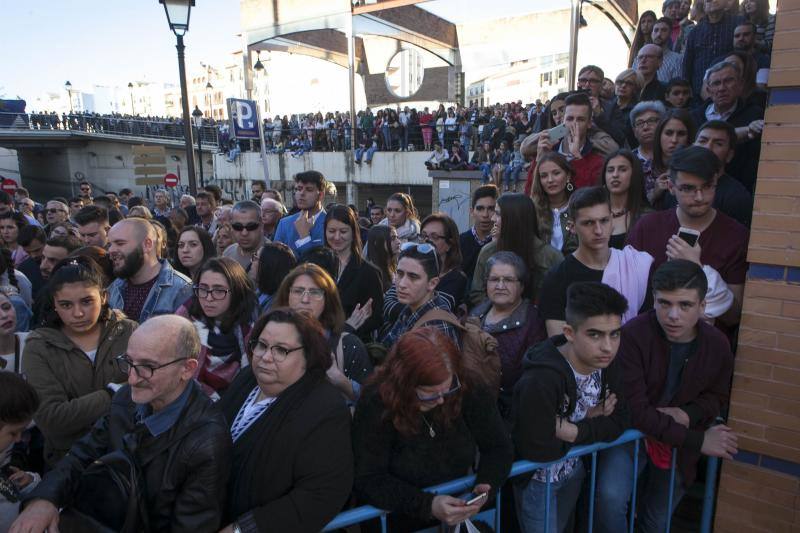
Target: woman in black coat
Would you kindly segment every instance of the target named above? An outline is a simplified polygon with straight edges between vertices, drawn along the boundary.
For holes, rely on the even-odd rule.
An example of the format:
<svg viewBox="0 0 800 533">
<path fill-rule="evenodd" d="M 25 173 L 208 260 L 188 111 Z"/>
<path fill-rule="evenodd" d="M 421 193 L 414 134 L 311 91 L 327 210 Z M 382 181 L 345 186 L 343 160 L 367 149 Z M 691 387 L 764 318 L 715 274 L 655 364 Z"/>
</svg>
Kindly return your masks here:
<svg viewBox="0 0 800 533">
<path fill-rule="evenodd" d="M 346 317 L 350 318 L 356 312 L 367 317 L 357 329 L 347 328 L 366 341 L 371 340 L 371 334 L 382 325 L 381 310 L 383 306 L 383 282 L 381 273 L 377 267 L 362 257 L 362 245 L 359 228 L 355 215 L 348 206 L 337 204 L 328 210 L 325 221 L 325 245 L 336 253 L 339 265 L 336 282 L 342 306 Z"/>
<path fill-rule="evenodd" d="M 284 308 L 277 308 L 262 316 L 254 325 L 248 351 L 252 364 L 242 371 L 219 403 L 230 425 L 233 442 L 233 461 L 223 533 L 232 533 L 237 528 L 243 532 L 273 531 L 318 532 L 341 510 L 350 494 L 353 478 L 353 461 L 350 430 L 350 414 L 339 391 L 324 378 L 332 360 L 319 322 L 307 314 Z"/>
</svg>

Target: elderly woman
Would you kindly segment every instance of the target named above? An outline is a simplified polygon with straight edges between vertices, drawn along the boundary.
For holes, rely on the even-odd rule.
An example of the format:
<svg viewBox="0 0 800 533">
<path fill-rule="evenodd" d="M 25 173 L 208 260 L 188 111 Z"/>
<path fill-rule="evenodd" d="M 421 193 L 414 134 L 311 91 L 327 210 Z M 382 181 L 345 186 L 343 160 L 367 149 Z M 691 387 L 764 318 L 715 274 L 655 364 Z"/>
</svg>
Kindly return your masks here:
<svg viewBox="0 0 800 533">
<path fill-rule="evenodd" d="M 455 525 L 476 514 L 489 498 L 504 482 L 513 460 L 513 449 L 491 393 L 472 384 L 462 370 L 460 352 L 450 338 L 436 328 L 424 327 L 407 332 L 400 337 L 362 395 L 355 412 L 353 434 L 356 463 L 355 495 L 360 501 L 390 511 L 389 520 L 392 531 L 414 531 L 440 522 Z M 459 498 L 425 492 L 424 488 L 467 475 L 472 471 L 479 456 L 473 493 L 487 495 L 471 506 Z"/>
<path fill-rule="evenodd" d="M 604 107 L 603 112 L 594 117 L 596 125 L 610 134 L 620 147 L 627 146 L 634 149 L 638 144 L 630 122 L 630 112 L 638 102 L 638 96 L 645 82 L 640 73 L 633 69 L 627 69 L 619 74 L 614 83 L 614 96 Z"/>
<path fill-rule="evenodd" d="M 318 532 L 339 512 L 349 497 L 353 479 L 353 462 L 350 429 L 350 414 L 338 389 L 327 381 L 326 372 L 332 363 L 324 333 L 318 322 L 306 313 L 285 309 L 273 309 L 254 324 L 248 351 L 251 365 L 243 370 L 219 403 L 230 424 L 233 443 L 233 461 L 225 516 L 228 524 L 222 533 L 270 531 Z"/>
<path fill-rule="evenodd" d="M 482 329 L 491 334 L 498 342 L 498 350 L 501 361 L 501 386 L 498 403 L 502 417 L 509 418 L 513 389 L 522 372 L 522 358 L 528 348 L 547 338 L 545 324 L 531 300 L 524 297 L 529 281 L 528 269 L 524 261 L 517 255 L 512 252 L 502 251 L 491 256 L 487 264 L 488 270 L 486 285 L 488 298 L 474 309 L 471 314 L 480 319 Z"/>
</svg>

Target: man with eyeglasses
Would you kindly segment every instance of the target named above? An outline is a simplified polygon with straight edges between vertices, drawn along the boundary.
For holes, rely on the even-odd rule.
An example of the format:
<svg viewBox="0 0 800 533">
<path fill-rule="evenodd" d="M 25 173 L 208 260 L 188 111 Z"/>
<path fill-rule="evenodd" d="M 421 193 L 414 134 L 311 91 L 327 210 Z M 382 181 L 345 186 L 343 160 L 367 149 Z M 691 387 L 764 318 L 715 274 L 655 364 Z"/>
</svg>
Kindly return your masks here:
<svg viewBox="0 0 800 533">
<path fill-rule="evenodd" d="M 80 193 L 79 195 L 83 202 L 84 207 L 85 206 L 93 204 L 92 190 L 92 186 L 89 182 L 84 180 L 79 184 Z"/>
<path fill-rule="evenodd" d="M 489 184 L 477 188 L 472 195 L 470 213 L 473 223 L 471 228 L 460 234 L 459 239 L 460 250 L 462 255 L 462 270 L 470 281 L 472 280 L 478 257 L 482 248 L 492 240 L 493 217 L 499 192 L 495 185 Z"/>
<path fill-rule="evenodd" d="M 25 501 L 25 510 L 11 527 L 11 533 L 54 531 L 72 521 L 73 525 L 86 527 L 74 509 L 99 521 L 116 530 L 122 525 L 139 530 L 133 523 L 120 524 L 126 517 L 110 515 L 128 502 L 93 502 L 81 497 L 80 475 L 94 462 L 109 453 L 124 451 L 134 454 L 141 467 L 139 483 L 144 488 L 142 513 L 146 513 L 150 527 L 155 531 L 179 530 L 216 531 L 222 526 L 222 515 L 231 463 L 231 440 L 228 426 L 222 414 L 192 379 L 199 360 L 200 341 L 193 325 L 186 318 L 171 315 L 155 317 L 142 324 L 130 337 L 126 354 L 118 356 L 115 362 L 127 376 L 127 385 L 115 387 L 109 413 L 101 418 L 94 426 L 45 477 Z M 63 514 L 59 516 L 59 508 L 67 508 Z"/>
<path fill-rule="evenodd" d="M 109 285 L 108 292 L 109 303 L 112 308 L 122 310 L 126 316 L 141 323 L 151 316 L 172 313 L 191 297 L 191 279 L 173 269 L 167 260 L 158 258 L 158 236 L 154 227 L 149 221 L 137 218 L 131 218 L 120 221 L 109 230 L 109 247 L 108 252 L 116 279 Z"/>
<path fill-rule="evenodd" d="M 760 155 L 760 139 L 764 124 L 764 110 L 759 105 L 747 101 L 742 97 L 743 91 L 742 73 L 737 64 L 729 61 L 722 61 L 709 68 L 706 75 L 706 81 L 711 102 L 694 110 L 691 116 L 697 125 L 710 120 L 722 120 L 731 124 L 735 129 L 737 137 L 737 150 L 733 158 L 727 166 L 727 171 L 753 193 Z"/>
<path fill-rule="evenodd" d="M 48 225 L 59 223 L 67 222 L 69 218 L 69 208 L 65 203 L 55 200 L 51 200 L 46 203 L 45 212 L 45 218 Z"/>
<path fill-rule="evenodd" d="M 665 84 L 674 78 L 682 76 L 682 62 L 683 58 L 682 54 L 677 53 L 670 49 L 670 39 L 672 22 L 669 18 L 663 17 L 655 22 L 651 34 L 652 44 L 661 49 L 660 65 L 657 69 L 656 77 L 661 83 Z M 633 68 L 637 70 L 641 60 L 642 54 L 641 50 L 634 61 Z M 645 101 L 653 98 L 641 98 Z M 648 58 L 648 62 L 652 60 L 652 58 Z"/>
<path fill-rule="evenodd" d="M 286 212 L 286 208 L 278 201 L 272 198 L 264 196 L 261 201 L 260 205 L 261 211 L 262 230 L 266 238 L 270 240 L 273 239 L 279 222 Z"/>
<path fill-rule="evenodd" d="M 312 170 L 299 173 L 295 176 L 294 200 L 295 206 L 299 211 L 289 216 L 282 218 L 278 224 L 274 240 L 288 245 L 297 256 L 301 255 L 308 249 L 324 245 L 324 229 L 326 214 L 323 205 L 327 187 L 327 182 L 323 174 L 317 171 Z"/>
<path fill-rule="evenodd" d="M 262 224 L 261 209 L 257 203 L 246 199 L 235 204 L 231 212 L 231 225 L 234 243 L 227 247 L 223 253 L 223 257 L 228 257 L 238 262 L 245 270 L 249 269 L 255 255 L 263 244 L 269 241 L 264 237 Z"/>
<path fill-rule="evenodd" d="M 619 347 L 622 318 L 628 307 L 626 299 L 612 288 L 599 282 L 580 282 L 569 286 L 566 301 L 566 322 L 561 333 L 530 348 L 523 358 L 524 373 L 515 386 L 512 411 L 512 434 L 517 458 L 545 463 L 564 457 L 573 446 L 614 441 L 631 425 L 629 411 L 623 396 L 623 374 L 615 358 Z M 523 532 L 562 532 L 574 512 L 586 475 L 581 457 L 561 460 L 549 467 L 535 470 L 529 479 L 513 484 Z M 546 508 L 550 513 L 545 523 Z"/>
<path fill-rule="evenodd" d="M 753 206 L 753 199 L 746 187 L 726 172 L 724 165 L 730 163 L 736 152 L 736 135 L 735 128 L 727 122 L 716 120 L 705 122 L 699 129 L 694 145 L 709 149 L 716 155 L 722 165 L 717 173 L 713 207 L 732 218 L 749 229 L 751 221 Z M 673 207 L 678 204 L 674 195 L 665 195 L 663 205 L 665 209 Z"/>
<path fill-rule="evenodd" d="M 670 160 L 669 175 L 669 191 L 677 198 L 677 207 L 645 215 L 630 229 L 626 242 L 638 250 L 648 252 L 654 259 L 654 270 L 668 260 L 675 259 L 689 260 L 701 266 L 709 282 L 709 295 L 705 318 L 710 321 L 717 320 L 724 326 L 733 326 L 739 322 L 747 264 L 746 257 L 749 234 L 747 229 L 733 219 L 713 207 L 716 184 L 715 180 L 720 168 L 720 160 L 709 150 L 699 146 L 691 146 L 677 150 Z M 678 235 L 682 227 L 699 233 L 699 237 L 692 246 L 688 241 L 694 237 L 682 231 L 683 236 Z"/>
<path fill-rule="evenodd" d="M 638 98 L 642 101 L 663 101 L 665 94 L 665 84 L 660 81 L 657 75 L 663 64 L 663 49 L 659 46 L 655 44 L 646 44 L 639 51 L 636 58 L 636 69 L 641 75 L 644 82 Z"/>
</svg>

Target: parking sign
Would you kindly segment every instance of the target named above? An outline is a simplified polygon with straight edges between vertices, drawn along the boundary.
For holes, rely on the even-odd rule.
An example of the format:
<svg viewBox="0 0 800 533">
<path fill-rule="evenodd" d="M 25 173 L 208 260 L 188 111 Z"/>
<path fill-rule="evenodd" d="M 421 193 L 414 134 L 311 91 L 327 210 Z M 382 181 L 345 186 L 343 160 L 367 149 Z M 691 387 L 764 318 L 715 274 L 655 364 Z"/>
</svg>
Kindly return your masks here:
<svg viewBox="0 0 800 533">
<path fill-rule="evenodd" d="M 242 99 L 228 98 L 227 103 L 232 132 L 234 137 L 239 138 L 255 139 L 259 138 L 258 117 L 255 101 Z"/>
</svg>

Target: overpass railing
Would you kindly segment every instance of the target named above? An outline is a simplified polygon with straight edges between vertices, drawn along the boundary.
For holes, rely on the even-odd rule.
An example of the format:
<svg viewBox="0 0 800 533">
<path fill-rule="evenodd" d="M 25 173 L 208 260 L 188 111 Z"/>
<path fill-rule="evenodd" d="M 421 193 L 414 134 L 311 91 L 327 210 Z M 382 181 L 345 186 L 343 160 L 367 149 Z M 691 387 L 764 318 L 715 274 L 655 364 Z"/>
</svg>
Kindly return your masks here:
<svg viewBox="0 0 800 533">
<path fill-rule="evenodd" d="M 588 529 L 589 533 L 593 532 L 595 504 L 597 457 L 599 451 L 632 443 L 634 447 L 632 475 L 633 479 L 629 512 L 628 533 L 633 533 L 637 498 L 637 477 L 640 447 L 644 436 L 640 431 L 628 430 L 616 440 L 610 443 L 596 443 L 591 445 L 574 447 L 564 458 L 548 463 L 538 463 L 527 461 L 517 461 L 512 465 L 509 478 L 521 476 L 542 468 L 548 468 L 545 499 L 544 524 L 549 523 L 550 513 L 554 512 L 550 507 L 551 484 L 549 470 L 552 466 L 568 458 L 591 456 L 591 471 L 589 479 L 589 492 Z M 366 505 L 342 512 L 329 523 L 323 531 L 333 531 L 376 519 L 380 520 L 382 533 L 387 533 L 387 511 Z M 709 456 L 706 473 L 705 490 L 699 533 L 710 533 L 712 529 L 717 473 L 720 459 Z M 459 478 L 424 490 L 436 494 L 464 494 L 473 488 L 475 481 L 475 475 Z M 501 515 L 501 502 L 503 495 L 502 487 L 497 493 L 494 508 L 487 514 L 485 508 L 477 518 L 484 518 L 492 515 L 494 532 L 502 532 Z M 671 458 L 670 481 L 668 496 L 668 508 L 672 508 L 673 489 L 676 482 L 675 474 L 677 455 L 677 450 L 673 449 Z M 669 533 L 671 527 L 672 513 L 667 513 L 664 531 Z"/>
<path fill-rule="evenodd" d="M 179 120 L 149 120 L 87 114 L 66 114 L 62 115 L 43 113 L 16 113 L 0 112 L 0 130 L 63 131 L 73 131 L 111 135 L 128 136 L 184 141 L 183 121 Z M 199 128 L 200 136 L 203 144 L 219 145 L 219 133 L 217 125 L 204 125 Z M 198 129 L 193 124 L 193 142 L 197 142 Z"/>
</svg>

